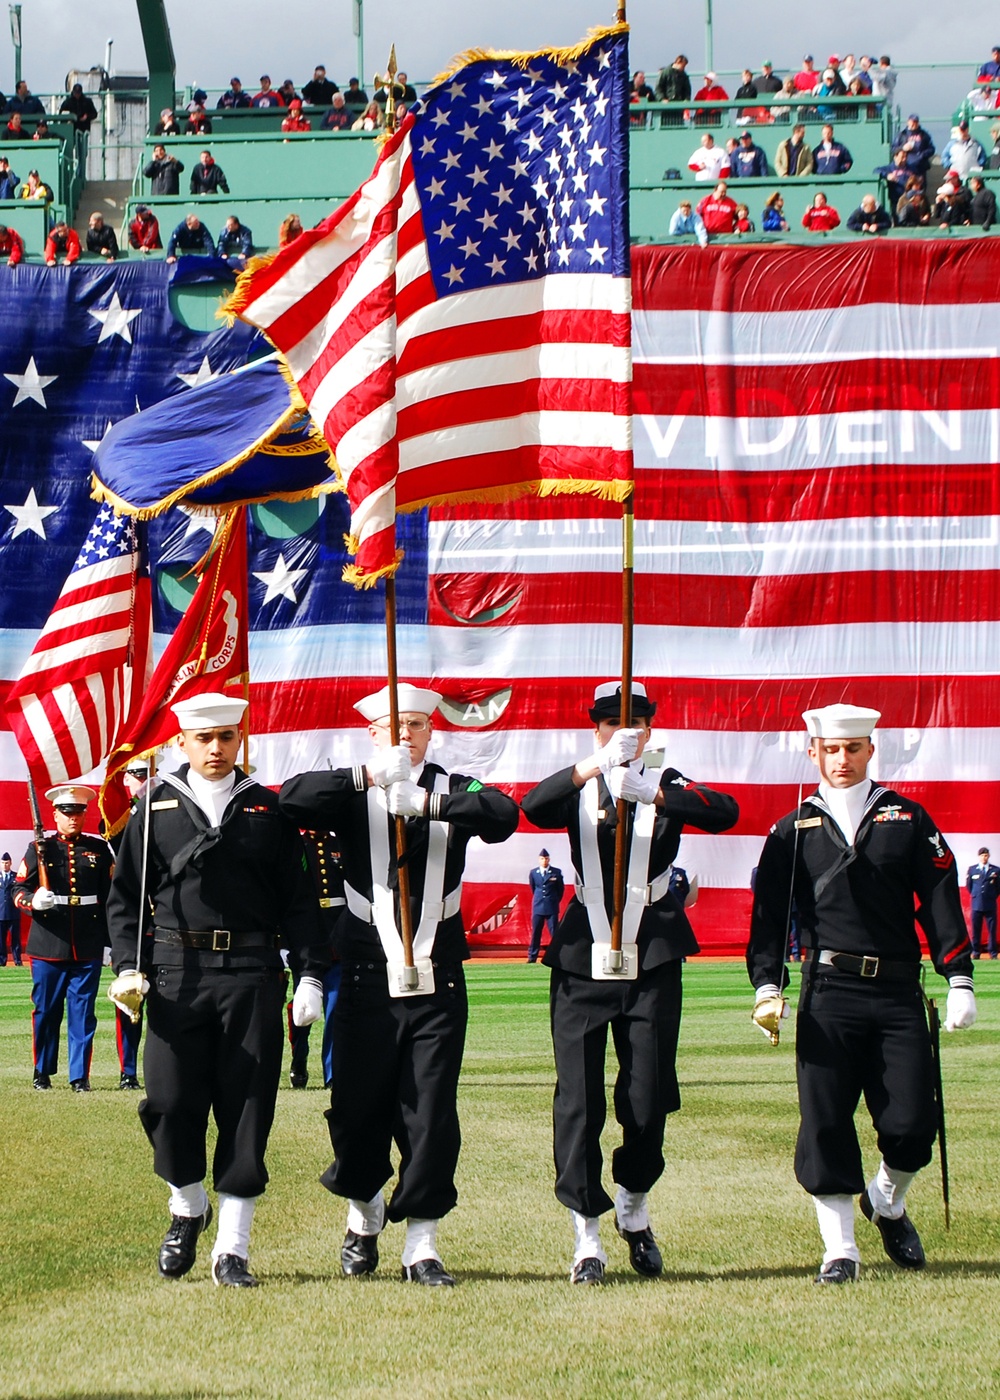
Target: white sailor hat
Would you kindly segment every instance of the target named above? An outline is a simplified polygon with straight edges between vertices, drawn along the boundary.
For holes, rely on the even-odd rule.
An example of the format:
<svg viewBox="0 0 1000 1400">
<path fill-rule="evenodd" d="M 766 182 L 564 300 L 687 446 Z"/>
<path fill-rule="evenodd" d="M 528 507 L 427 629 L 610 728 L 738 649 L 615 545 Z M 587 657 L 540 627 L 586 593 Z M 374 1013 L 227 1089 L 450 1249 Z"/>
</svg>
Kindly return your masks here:
<svg viewBox="0 0 1000 1400">
<path fill-rule="evenodd" d="M 400 682 L 397 687 L 397 706 L 400 713 L 418 713 L 430 716 L 437 709 L 442 695 L 432 690 L 418 687 L 408 682 Z M 354 708 L 367 720 L 371 723 L 387 718 L 390 712 L 390 689 L 387 684 L 380 691 L 367 695 L 354 704 Z"/>
<path fill-rule="evenodd" d="M 248 700 L 217 692 L 210 692 L 192 696 L 171 706 L 182 730 L 190 730 L 237 726 L 241 723 L 248 704 Z"/>
<path fill-rule="evenodd" d="M 589 715 L 593 723 L 597 724 L 603 719 L 618 718 L 621 710 L 621 681 L 610 681 L 600 684 L 595 688 L 593 705 L 589 711 Z M 656 703 L 649 700 L 645 687 L 642 683 L 632 680 L 632 713 L 635 718 L 645 718 L 652 719 L 656 711 Z"/>
<path fill-rule="evenodd" d="M 88 787 L 76 785 L 59 785 L 46 791 L 45 796 L 52 806 L 57 808 L 69 805 L 86 805 L 98 796 L 94 790 Z"/>
<path fill-rule="evenodd" d="M 881 717 L 881 711 L 844 703 L 838 703 L 802 713 L 810 738 L 848 739 L 869 737 Z"/>
</svg>

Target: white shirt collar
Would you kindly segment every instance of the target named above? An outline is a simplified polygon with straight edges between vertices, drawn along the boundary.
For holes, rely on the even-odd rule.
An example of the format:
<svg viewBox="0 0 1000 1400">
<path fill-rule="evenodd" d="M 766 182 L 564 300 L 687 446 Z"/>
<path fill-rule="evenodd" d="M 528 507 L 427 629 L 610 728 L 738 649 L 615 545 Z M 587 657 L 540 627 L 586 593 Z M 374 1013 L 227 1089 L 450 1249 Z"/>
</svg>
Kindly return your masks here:
<svg viewBox="0 0 1000 1400">
<path fill-rule="evenodd" d="M 224 778 L 216 780 L 208 780 L 189 767 L 188 783 L 196 800 L 212 826 L 219 826 L 236 782 L 235 769 Z"/>
</svg>

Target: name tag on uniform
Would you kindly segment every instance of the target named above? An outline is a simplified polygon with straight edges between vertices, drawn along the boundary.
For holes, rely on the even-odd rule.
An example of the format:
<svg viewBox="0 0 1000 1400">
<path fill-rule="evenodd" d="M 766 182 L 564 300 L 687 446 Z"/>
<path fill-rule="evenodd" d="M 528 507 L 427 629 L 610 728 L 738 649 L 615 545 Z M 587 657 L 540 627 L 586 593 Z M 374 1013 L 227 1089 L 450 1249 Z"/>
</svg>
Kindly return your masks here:
<svg viewBox="0 0 1000 1400">
<path fill-rule="evenodd" d="M 151 802 L 151 809 L 155 811 L 169 809 L 177 808 L 179 804 L 177 799 L 165 799 Z"/>
<path fill-rule="evenodd" d="M 822 825 L 822 817 L 817 816 L 806 819 L 797 820 L 794 825 L 795 829 L 799 830 L 807 828 L 818 827 Z"/>
</svg>

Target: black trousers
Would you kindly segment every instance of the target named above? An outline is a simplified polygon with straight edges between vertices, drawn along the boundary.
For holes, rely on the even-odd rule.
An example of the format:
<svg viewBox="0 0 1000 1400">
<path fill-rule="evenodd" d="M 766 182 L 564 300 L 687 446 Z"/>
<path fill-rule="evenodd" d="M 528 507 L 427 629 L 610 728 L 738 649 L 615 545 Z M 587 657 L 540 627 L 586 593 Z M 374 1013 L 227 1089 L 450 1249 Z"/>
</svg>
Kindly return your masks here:
<svg viewBox="0 0 1000 1400">
<path fill-rule="evenodd" d="M 214 1116 L 218 1131 L 213 1164 L 213 1184 L 218 1191 L 251 1198 L 262 1193 L 269 1177 L 263 1159 L 274 1114 L 283 1051 L 283 1010 L 286 976 L 282 969 L 257 967 L 221 968 L 162 966 L 154 970 L 147 1000 L 143 1066 L 146 1097 L 138 1105 L 139 1116 L 154 1150 L 154 1171 L 163 1179 L 181 1187 L 204 1179 L 206 1172 L 206 1135 L 210 1111 Z"/>
<path fill-rule="evenodd" d="M 681 1106 L 675 1063 L 681 1013 L 681 963 L 677 959 L 640 974 L 635 982 L 594 981 L 553 968 L 550 989 L 550 1015 L 557 1076 L 553 1108 L 556 1196 L 562 1204 L 591 1218 L 610 1210 L 614 1203 L 601 1184 L 602 1156 L 600 1140 L 607 1110 L 605 1088 L 607 1034 L 610 1028 L 619 1066 L 614 1091 L 615 1116 L 622 1129 L 622 1145 L 613 1152 L 612 1175 L 615 1182 L 631 1192 L 647 1192 L 663 1172 L 662 1148 L 666 1116 Z"/>
<path fill-rule="evenodd" d="M 441 1218 L 457 1204 L 455 1176 L 461 1140 L 457 1106 L 457 1089 L 469 1010 L 462 965 L 435 966 L 435 992 L 429 996 L 393 999 L 389 994 L 384 963 L 345 963 L 333 1023 L 333 1078 L 328 1123 L 335 1160 L 320 1179 L 331 1192 L 346 1198 L 370 1201 L 392 1176 L 391 1145 L 394 1138 L 400 1153 L 398 1179 L 387 1208 L 388 1220 Z"/>
<path fill-rule="evenodd" d="M 795 1156 L 795 1176 L 807 1192 L 815 1195 L 860 1193 L 866 1184 L 854 1116 L 862 1094 L 876 1130 L 878 1147 L 888 1166 L 913 1173 L 930 1162 L 937 1124 L 929 1033 L 918 980 L 864 979 L 810 964 L 804 969 L 797 1021 L 796 1058 L 801 1120 Z"/>
</svg>

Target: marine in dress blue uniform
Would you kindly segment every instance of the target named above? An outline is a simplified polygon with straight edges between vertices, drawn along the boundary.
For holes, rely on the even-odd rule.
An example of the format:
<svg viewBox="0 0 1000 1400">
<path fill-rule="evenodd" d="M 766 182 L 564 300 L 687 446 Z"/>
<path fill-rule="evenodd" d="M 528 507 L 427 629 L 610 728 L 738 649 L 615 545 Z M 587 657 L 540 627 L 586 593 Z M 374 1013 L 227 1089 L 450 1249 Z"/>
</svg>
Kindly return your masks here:
<svg viewBox="0 0 1000 1400">
<path fill-rule="evenodd" d="M 76 1092 L 89 1092 L 93 1043 L 97 1024 L 95 1008 L 107 935 L 106 907 L 114 868 L 113 854 L 105 841 L 82 832 L 87 806 L 97 795 L 91 788 L 64 784 L 45 793 L 54 808 L 57 832 L 43 841 L 43 858 L 50 889 L 42 886 L 35 843 L 28 848 L 17 873 L 16 905 L 31 915 L 26 951 L 32 964 L 34 1088 L 48 1090 L 58 1067 L 59 1034 L 65 1008 L 66 1013 L 70 1086 Z"/>
<path fill-rule="evenodd" d="M 539 952 L 543 928 L 548 925 L 550 942 L 555 935 L 560 906 L 564 891 L 564 882 L 561 870 L 551 865 L 550 853 L 544 847 L 539 853 L 539 864 L 529 872 L 529 886 L 532 892 L 531 932 L 527 956 L 527 963 L 536 963 Z"/>
<path fill-rule="evenodd" d="M 324 929 L 332 958 L 331 965 L 321 979 L 324 1022 L 321 1057 L 324 1085 L 329 1088 L 332 1081 L 332 1039 L 333 1017 L 341 980 L 341 965 L 335 942 L 336 925 L 346 905 L 343 874 L 337 840 L 328 832 L 304 830 L 302 836 L 309 868 L 317 893 L 320 921 Z M 308 1056 L 311 1025 L 296 1026 L 293 1016 L 294 997 L 286 1006 L 288 1037 L 291 1054 L 289 1078 L 291 1088 L 305 1088 L 308 1084 Z M 300 974 L 293 970 L 293 986 L 297 987 Z"/>
<path fill-rule="evenodd" d="M 1000 867 L 990 864 L 988 847 L 979 849 L 979 861 L 967 869 L 966 888 L 971 897 L 972 956 L 978 959 L 982 952 L 982 931 L 984 922 L 987 930 L 989 958 L 995 959 L 997 955 L 997 909 L 1000 892 Z"/>
</svg>

